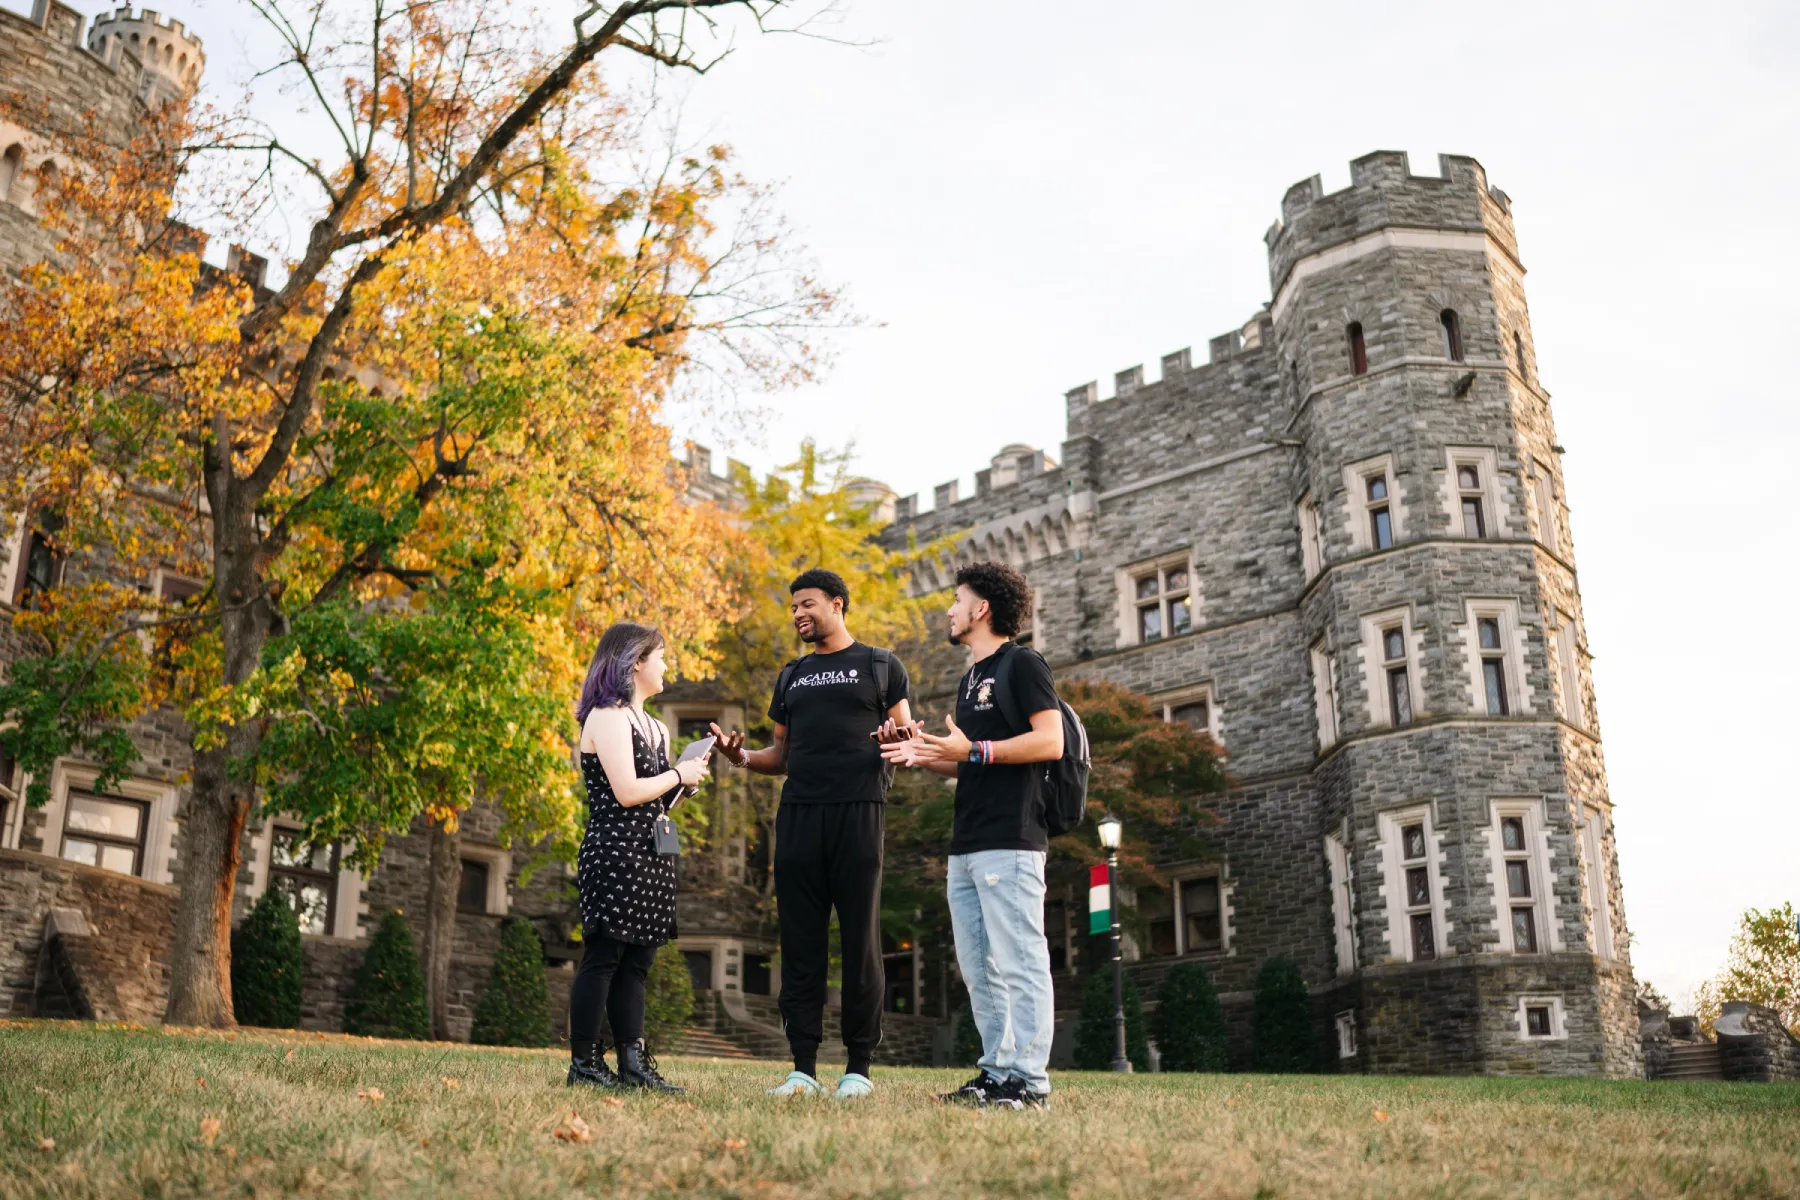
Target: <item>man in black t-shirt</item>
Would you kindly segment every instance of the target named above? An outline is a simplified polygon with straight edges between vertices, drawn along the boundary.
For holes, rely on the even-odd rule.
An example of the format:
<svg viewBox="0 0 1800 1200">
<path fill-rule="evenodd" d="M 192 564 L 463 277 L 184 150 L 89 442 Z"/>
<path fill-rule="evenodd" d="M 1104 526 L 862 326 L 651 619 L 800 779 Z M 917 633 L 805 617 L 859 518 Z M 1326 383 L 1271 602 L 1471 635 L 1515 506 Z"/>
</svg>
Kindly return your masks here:
<svg viewBox="0 0 1800 1200">
<path fill-rule="evenodd" d="M 772 1095 L 816 1094 L 823 1091 L 816 1077 L 829 959 L 829 923 L 833 907 L 838 911 L 843 966 L 842 1025 L 849 1063 L 834 1095 L 841 1099 L 870 1095 L 870 1059 L 881 1038 L 881 1015 L 885 990 L 879 914 L 884 845 L 887 772 L 879 743 L 902 736 L 910 724 L 909 685 L 904 668 L 892 652 L 855 643 L 844 622 L 849 605 L 848 585 L 834 572 L 813 568 L 790 585 L 794 625 L 801 640 L 816 648 L 811 654 L 783 668 L 767 714 L 774 725 L 770 748 L 745 752 L 742 733 L 711 728 L 727 761 L 761 774 L 786 776 L 776 822 L 774 868 L 781 950 L 780 1009 L 794 1059 L 794 1070 Z"/>
<path fill-rule="evenodd" d="M 958 959 L 983 1047 L 978 1077 L 941 1100 L 1016 1108 L 1047 1108 L 1050 1086 L 1047 1069 L 1054 1027 L 1054 1000 L 1044 914 L 1047 843 L 1043 763 L 1062 758 L 1064 747 L 1062 711 L 1048 666 L 1036 652 L 1011 641 L 1030 612 L 1030 589 L 1023 575 L 1006 564 L 983 561 L 957 571 L 955 600 L 949 611 L 950 640 L 972 650 L 975 661 L 959 683 L 954 714 L 941 738 L 917 730 L 911 738 L 884 746 L 882 754 L 892 762 L 924 767 L 957 780 L 947 890 Z M 1009 708 L 1029 724 L 1017 729 L 1005 716 Z"/>
</svg>

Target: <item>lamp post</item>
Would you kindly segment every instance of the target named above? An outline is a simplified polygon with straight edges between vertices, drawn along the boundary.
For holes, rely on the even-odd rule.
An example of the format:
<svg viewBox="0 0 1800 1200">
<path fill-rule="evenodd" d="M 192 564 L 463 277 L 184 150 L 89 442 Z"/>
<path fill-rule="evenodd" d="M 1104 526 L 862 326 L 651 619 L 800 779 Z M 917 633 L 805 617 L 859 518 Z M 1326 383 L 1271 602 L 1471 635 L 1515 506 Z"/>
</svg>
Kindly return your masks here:
<svg viewBox="0 0 1800 1200">
<path fill-rule="evenodd" d="M 1130 1074 L 1132 1066 L 1127 1055 L 1126 1020 L 1123 1004 L 1122 977 L 1122 959 L 1118 903 L 1117 867 L 1118 853 L 1122 839 L 1122 824 L 1117 817 L 1109 814 L 1096 823 L 1101 846 L 1107 851 L 1109 900 L 1115 1034 L 1115 1052 L 1110 1070 Z"/>
</svg>

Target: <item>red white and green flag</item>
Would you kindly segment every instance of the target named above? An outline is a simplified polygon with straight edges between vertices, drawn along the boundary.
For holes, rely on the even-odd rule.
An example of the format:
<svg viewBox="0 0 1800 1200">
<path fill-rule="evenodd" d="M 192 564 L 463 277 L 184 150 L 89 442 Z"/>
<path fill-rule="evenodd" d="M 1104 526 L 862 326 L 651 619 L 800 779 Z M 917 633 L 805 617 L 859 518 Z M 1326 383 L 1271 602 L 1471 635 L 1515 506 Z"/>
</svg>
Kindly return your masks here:
<svg viewBox="0 0 1800 1200">
<path fill-rule="evenodd" d="M 1105 863 L 1091 867 L 1090 872 L 1089 905 L 1090 913 L 1090 934 L 1108 933 L 1111 929 L 1112 917 L 1112 888 L 1109 868 Z"/>
</svg>

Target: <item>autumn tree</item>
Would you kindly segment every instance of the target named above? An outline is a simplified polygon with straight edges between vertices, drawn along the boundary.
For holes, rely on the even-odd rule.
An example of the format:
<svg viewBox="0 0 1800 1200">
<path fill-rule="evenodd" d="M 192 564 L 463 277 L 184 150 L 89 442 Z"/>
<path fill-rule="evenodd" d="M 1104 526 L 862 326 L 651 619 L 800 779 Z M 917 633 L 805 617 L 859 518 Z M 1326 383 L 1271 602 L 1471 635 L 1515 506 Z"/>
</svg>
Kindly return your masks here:
<svg viewBox="0 0 1800 1200">
<path fill-rule="evenodd" d="M 1742 915 L 1723 970 L 1697 987 L 1693 1007 L 1703 1026 L 1710 1034 L 1725 1001 L 1746 1001 L 1773 1009 L 1790 1031 L 1800 1038 L 1800 926 L 1794 903 L 1789 902 L 1763 910 L 1751 908 Z"/>
<path fill-rule="evenodd" d="M 401 688 L 345 663 L 363 647 L 430 633 L 381 616 L 426 612 L 453 624 L 483 583 L 557 596 L 563 628 L 588 632 L 622 612 L 653 615 L 685 652 L 703 657 L 731 585 L 705 570 L 718 531 L 705 511 L 676 503 L 666 482 L 667 434 L 655 421 L 656 401 L 706 344 L 728 368 L 774 383 L 810 368 L 809 331 L 829 322 L 833 297 L 793 264 L 756 217 L 759 195 L 728 171 L 722 151 L 641 161 L 643 122 L 602 88 L 595 66 L 609 50 L 679 70 L 705 67 L 704 44 L 732 12 L 760 23 L 782 7 L 778 0 L 641 0 L 588 6 L 559 45 L 529 23 L 530 11 L 474 0 L 407 6 L 263 0 L 253 8 L 283 48 L 279 60 L 256 65 L 338 140 L 320 159 L 243 120 L 165 111 L 131 144 L 112 144 L 85 128 L 46 128 L 85 169 L 62 173 L 44 218 L 59 237 L 56 253 L 0 294 L 0 510 L 54 514 L 60 550 L 108 562 L 114 577 L 42 606 L 43 667 L 13 672 L 0 696 L 1 716 L 32 715 L 6 743 L 34 774 L 80 743 L 116 773 L 129 746 L 105 739 L 114 722 L 166 697 L 188 704 L 195 737 L 168 1012 L 171 1023 L 230 1025 L 229 924 L 243 828 L 264 783 L 273 802 L 299 804 L 320 837 L 351 827 L 370 848 L 405 812 L 339 811 L 286 761 L 286 729 L 350 738 L 358 715 L 393 713 Z M 278 211 L 307 231 L 276 287 L 207 270 L 177 215 L 244 221 Z M 131 583 L 165 562 L 203 582 L 201 595 L 178 600 L 132 595 Z M 430 811 L 463 801 L 468 775 L 457 765 L 403 793 Z M 168 670 L 140 671 L 129 660 L 140 633 L 153 632 Z M 524 604 L 492 631 L 500 648 L 545 610 Z M 171 199 L 199 160 L 206 185 L 185 213 Z M 570 633 L 546 639 L 566 675 L 582 640 Z M 411 749 L 392 758 L 392 771 L 430 757 Z M 735 204 L 750 224 L 718 223 Z"/>
</svg>

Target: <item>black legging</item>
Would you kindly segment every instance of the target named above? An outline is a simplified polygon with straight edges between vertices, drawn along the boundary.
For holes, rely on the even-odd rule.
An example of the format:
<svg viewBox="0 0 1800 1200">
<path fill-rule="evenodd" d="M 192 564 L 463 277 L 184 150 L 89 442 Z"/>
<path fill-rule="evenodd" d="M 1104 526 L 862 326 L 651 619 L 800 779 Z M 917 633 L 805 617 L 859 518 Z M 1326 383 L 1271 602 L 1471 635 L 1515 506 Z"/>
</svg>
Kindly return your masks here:
<svg viewBox="0 0 1800 1200">
<path fill-rule="evenodd" d="M 644 1037 L 645 1001 L 647 975 L 658 948 L 624 942 L 602 935 L 585 937 L 585 950 L 570 992 L 569 1034 L 571 1043 L 598 1042 L 602 1012 L 610 1019 L 614 1044 L 629 1044 Z"/>
</svg>

